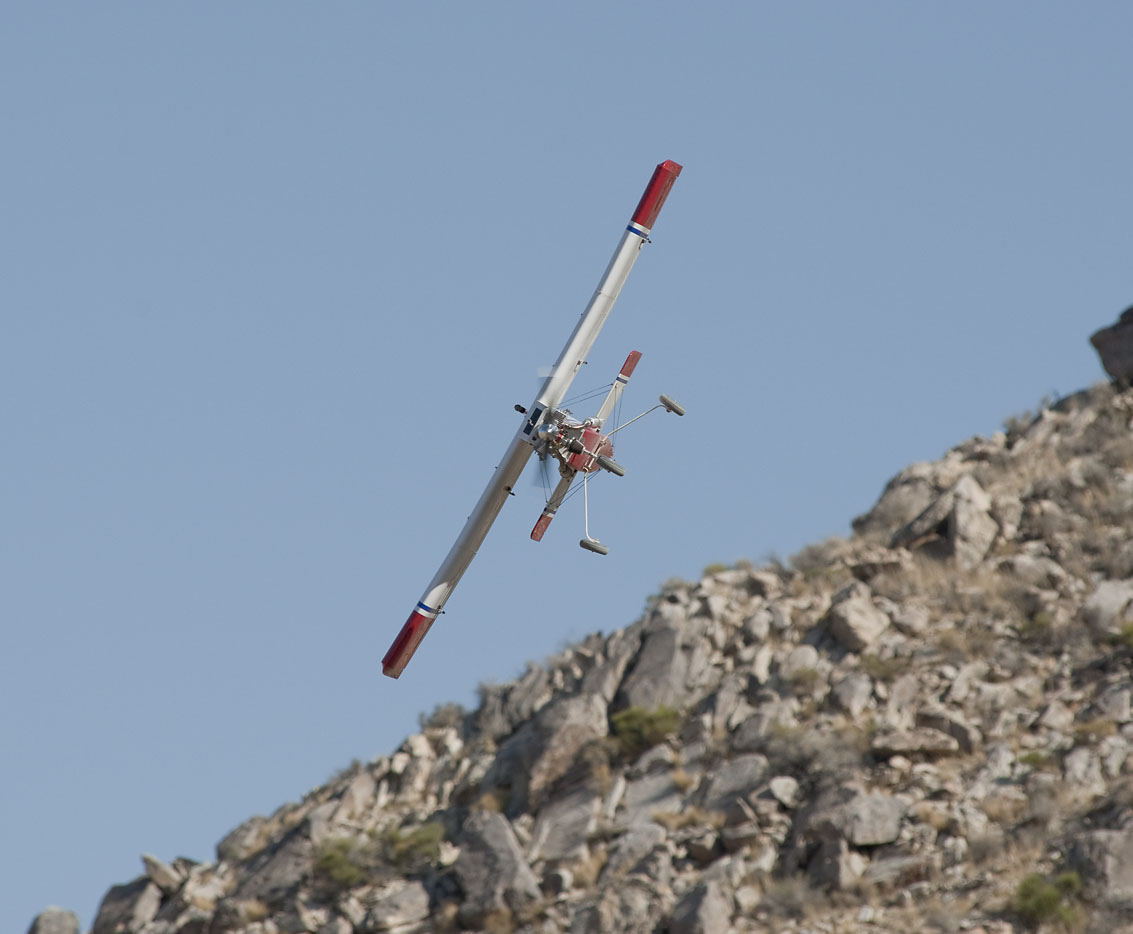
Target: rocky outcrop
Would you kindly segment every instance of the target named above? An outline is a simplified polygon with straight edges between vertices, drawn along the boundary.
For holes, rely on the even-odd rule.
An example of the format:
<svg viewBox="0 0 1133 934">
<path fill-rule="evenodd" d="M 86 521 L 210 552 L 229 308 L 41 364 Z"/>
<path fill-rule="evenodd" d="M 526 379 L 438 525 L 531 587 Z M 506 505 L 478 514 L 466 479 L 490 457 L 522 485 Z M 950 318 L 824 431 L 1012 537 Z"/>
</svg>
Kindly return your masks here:
<svg viewBox="0 0 1133 934">
<path fill-rule="evenodd" d="M 1090 336 L 1090 341 L 1098 353 L 1105 371 L 1119 387 L 1124 388 L 1133 385 L 1133 308 L 1129 308 L 1121 314 L 1117 323 L 1099 330 Z"/>
<path fill-rule="evenodd" d="M 1119 931 L 1133 909 L 1133 395 L 1101 385 L 894 476 L 850 538 L 812 545 L 786 565 L 738 566 L 667 584 L 638 620 L 605 636 L 595 633 L 508 684 L 484 687 L 477 711 L 441 710 L 394 752 L 356 766 L 271 815 L 253 817 L 223 837 L 210 864 L 144 855 L 140 878 L 107 892 L 93 934 L 417 934 L 430 931 L 616 932 L 765 932 L 875 934 L 930 930 L 1006 934 L 1035 929 L 1040 904 L 1086 931 Z M 77 934 L 70 915 L 52 910 L 37 918 L 34 934 Z"/>
</svg>

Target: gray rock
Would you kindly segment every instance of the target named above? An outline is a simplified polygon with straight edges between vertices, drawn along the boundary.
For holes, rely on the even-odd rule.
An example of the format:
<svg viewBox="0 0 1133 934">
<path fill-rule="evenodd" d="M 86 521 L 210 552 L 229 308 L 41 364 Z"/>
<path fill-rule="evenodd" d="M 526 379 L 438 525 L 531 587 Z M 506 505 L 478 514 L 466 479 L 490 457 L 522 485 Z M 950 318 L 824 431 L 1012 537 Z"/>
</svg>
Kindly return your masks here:
<svg viewBox="0 0 1133 934">
<path fill-rule="evenodd" d="M 869 590 L 865 585 L 858 583 L 846 588 L 835 596 L 833 604 L 827 614 L 827 628 L 831 635 L 850 651 L 861 652 L 874 643 L 890 624 L 889 616 L 874 605 L 869 595 Z"/>
<path fill-rule="evenodd" d="M 790 776 L 776 776 L 770 780 L 768 788 L 769 792 L 784 808 L 791 809 L 795 807 L 798 802 L 799 784 L 797 780 Z"/>
<path fill-rule="evenodd" d="M 530 861 L 565 861 L 583 858 L 588 852 L 587 841 L 596 829 L 602 802 L 602 796 L 589 789 L 584 788 L 553 800 L 540 809 L 532 831 L 532 841 L 528 849 Z"/>
<path fill-rule="evenodd" d="M 637 825 L 618 838 L 611 848 L 608 858 L 600 876 L 600 884 L 606 884 L 631 873 L 659 846 L 663 846 L 666 838 L 666 830 L 654 823 Z"/>
<path fill-rule="evenodd" d="M 987 553 L 999 532 L 999 526 L 991 514 L 992 500 L 970 474 L 963 474 L 951 488 L 936 499 L 917 517 L 893 534 L 890 546 L 915 549 L 938 540 L 942 545 L 944 554 L 953 556 L 960 568 L 972 568 L 979 564 Z"/>
<path fill-rule="evenodd" d="M 966 753 L 972 753 L 982 742 L 982 735 L 979 729 L 964 718 L 960 713 L 935 705 L 925 705 L 916 714 L 916 726 L 935 729 L 955 739 L 959 745 L 960 750 Z"/>
<path fill-rule="evenodd" d="M 430 914 L 430 902 L 428 892 L 420 880 L 397 880 L 375 897 L 366 919 L 366 930 L 376 932 L 391 931 L 403 926 L 425 920 Z"/>
<path fill-rule="evenodd" d="M 1095 830 L 1084 832 L 1074 839 L 1068 851 L 1068 861 L 1071 867 L 1079 872 L 1087 892 L 1094 901 L 1110 905 L 1125 905 L 1133 902 L 1133 827 L 1120 830 Z"/>
<path fill-rule="evenodd" d="M 126 884 L 113 886 L 103 898 L 90 934 L 134 934 L 157 915 L 162 899 L 161 889 L 148 878 L 143 876 Z"/>
<path fill-rule="evenodd" d="M 170 894 L 176 891 L 184 881 L 187 874 L 149 854 L 143 854 L 142 859 L 148 877 L 166 894 Z"/>
<path fill-rule="evenodd" d="M 852 672 L 834 684 L 832 694 L 836 703 L 853 718 L 857 718 L 866 708 L 872 696 L 873 690 L 873 684 L 869 676 L 861 672 Z"/>
<path fill-rule="evenodd" d="M 733 805 L 737 799 L 746 795 L 757 788 L 765 779 L 768 769 L 768 759 L 760 754 L 752 753 L 738 756 L 723 762 L 713 771 L 702 786 L 701 807 L 707 811 L 727 812 Z"/>
<path fill-rule="evenodd" d="M 1081 613 L 1083 620 L 1097 636 L 1101 637 L 1116 634 L 1133 614 L 1133 580 L 1105 580 L 1100 583 L 1083 605 Z"/>
<path fill-rule="evenodd" d="M 1100 329 L 1090 336 L 1090 342 L 1097 352 L 1104 370 L 1119 387 L 1127 387 L 1133 384 L 1133 308 L 1124 310 L 1116 324 Z"/>
<path fill-rule="evenodd" d="M 482 782 L 484 788 L 503 787 L 509 790 L 508 814 L 514 816 L 529 811 L 537 811 L 549 797 L 553 787 L 570 773 L 579 782 L 588 781 L 589 774 L 580 754 L 586 746 L 608 734 L 607 708 L 602 698 L 594 695 L 579 695 L 549 703 L 504 742 Z"/>
<path fill-rule="evenodd" d="M 269 903 L 279 899 L 296 888 L 313 874 L 314 846 L 302 827 L 297 827 L 278 842 L 266 848 L 252 860 L 236 891 L 238 897 L 246 899 L 259 899 Z"/>
<path fill-rule="evenodd" d="M 681 809 L 683 801 L 681 792 L 674 780 L 671 770 L 663 773 L 652 773 L 628 782 L 621 802 L 622 810 L 619 815 L 619 820 L 627 825 L 650 823 L 657 812 L 676 813 Z"/>
<path fill-rule="evenodd" d="M 999 527 L 991 513 L 991 499 L 971 475 L 964 475 L 953 488 L 954 502 L 948 530 L 956 563 L 959 567 L 967 569 L 976 567 L 988 553 L 999 531 Z"/>
<path fill-rule="evenodd" d="M 916 729 L 888 732 L 877 735 L 871 743 L 871 751 L 876 755 L 886 758 L 896 755 L 909 757 L 924 756 L 941 756 L 953 754 L 959 751 L 959 744 L 956 739 L 938 730 L 926 727 Z"/>
<path fill-rule="evenodd" d="M 460 907 L 460 921 L 474 927 L 482 926 L 485 918 L 505 911 L 514 913 L 541 896 L 538 881 L 528 866 L 511 826 L 500 813 L 474 812 L 465 822 L 459 841 L 461 852 L 453 868 L 464 894 Z"/>
<path fill-rule="evenodd" d="M 849 888 L 864 872 L 867 862 L 861 855 L 850 850 L 845 839 L 841 837 L 828 837 L 823 839 L 807 865 L 807 876 L 814 887 L 839 891 Z"/>
<path fill-rule="evenodd" d="M 731 930 L 732 900 L 724 891 L 720 883 L 713 879 L 693 887 L 675 906 L 668 927 L 670 934 L 726 934 Z"/>
<path fill-rule="evenodd" d="M 569 930 L 573 934 L 594 934 L 599 931 L 621 934 L 655 934 L 658 925 L 672 904 L 672 894 L 668 888 L 651 885 L 648 880 L 635 876 L 618 885 L 603 886 L 596 897 L 578 906 L 572 915 Z"/>
<path fill-rule="evenodd" d="M 790 681 L 802 674 L 815 671 L 819 661 L 818 651 L 811 645 L 803 644 L 793 648 L 780 663 L 779 674 L 782 679 Z"/>
<path fill-rule="evenodd" d="M 79 934 L 80 921 L 75 913 L 51 905 L 37 916 L 28 930 L 28 934 Z"/>
<path fill-rule="evenodd" d="M 845 822 L 843 833 L 849 843 L 855 846 L 874 846 L 892 842 L 898 838 L 906 807 L 899 799 L 880 793 L 872 793 L 857 796 L 844 806 Z"/>
<path fill-rule="evenodd" d="M 854 519 L 851 524 L 856 534 L 864 536 L 881 535 L 890 536 L 894 530 L 903 527 L 924 511 L 939 493 L 932 477 L 934 465 L 918 462 L 900 472 L 889 481 L 877 502 L 869 512 Z"/>
<path fill-rule="evenodd" d="M 240 862 L 249 858 L 263 849 L 268 840 L 268 819 L 260 815 L 256 815 L 230 831 L 216 846 L 217 860 L 224 862 Z"/>
</svg>

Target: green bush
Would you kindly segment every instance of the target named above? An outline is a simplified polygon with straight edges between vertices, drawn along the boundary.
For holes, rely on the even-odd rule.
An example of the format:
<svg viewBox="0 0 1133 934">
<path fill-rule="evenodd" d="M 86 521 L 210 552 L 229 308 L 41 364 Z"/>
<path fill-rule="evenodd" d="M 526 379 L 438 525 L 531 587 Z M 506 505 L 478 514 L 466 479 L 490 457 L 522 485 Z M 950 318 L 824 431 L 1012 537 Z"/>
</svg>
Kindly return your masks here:
<svg viewBox="0 0 1133 934">
<path fill-rule="evenodd" d="M 628 708 L 613 715 L 611 721 L 614 735 L 624 756 L 632 758 L 662 742 L 677 731 L 681 724 L 680 714 L 673 708 L 662 705 L 652 710 L 637 706 Z"/>
<path fill-rule="evenodd" d="M 395 830 L 387 840 L 388 851 L 391 861 L 403 871 L 408 872 L 418 871 L 435 862 L 440 854 L 440 845 L 445 839 L 444 825 L 439 821 L 429 821 L 403 834 Z"/>
<path fill-rule="evenodd" d="M 1075 926 L 1078 920 L 1078 913 L 1074 905 L 1066 901 L 1076 897 L 1081 890 L 1081 881 L 1077 872 L 1071 871 L 1060 874 L 1050 881 L 1039 873 L 1033 873 L 1025 877 L 1018 888 L 1014 903 L 1015 912 L 1028 924 L 1034 927 L 1056 922 L 1069 929 Z"/>
<path fill-rule="evenodd" d="M 343 891 L 361 885 L 369 879 L 368 856 L 357 840 L 344 837 L 328 841 L 318 847 L 315 857 L 314 868 L 316 879 L 335 891 Z"/>
</svg>

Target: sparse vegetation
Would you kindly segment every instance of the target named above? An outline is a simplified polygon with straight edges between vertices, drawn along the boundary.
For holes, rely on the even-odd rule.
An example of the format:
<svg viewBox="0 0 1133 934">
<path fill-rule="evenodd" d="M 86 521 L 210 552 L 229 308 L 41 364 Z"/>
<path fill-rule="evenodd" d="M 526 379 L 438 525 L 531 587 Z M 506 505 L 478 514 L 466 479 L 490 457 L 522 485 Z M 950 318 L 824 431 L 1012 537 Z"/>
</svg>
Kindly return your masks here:
<svg viewBox="0 0 1133 934">
<path fill-rule="evenodd" d="M 315 855 L 314 870 L 317 882 L 334 891 L 344 891 L 363 884 L 370 877 L 373 858 L 373 853 L 364 841 L 350 837 L 340 837 L 328 841 L 318 848 Z"/>
<path fill-rule="evenodd" d="M 1033 873 L 1025 877 L 1020 884 L 1013 903 L 1014 910 L 1026 923 L 1034 927 L 1057 922 L 1066 930 L 1073 930 L 1079 922 L 1080 916 L 1074 902 L 1081 890 L 1081 881 L 1077 872 L 1063 872 L 1051 880 L 1038 873 Z"/>
<path fill-rule="evenodd" d="M 423 712 L 418 715 L 419 726 L 422 732 L 430 728 L 452 728 L 462 730 L 468 712 L 460 703 L 448 702 L 436 706 L 432 712 L 427 717 Z"/>
<path fill-rule="evenodd" d="M 617 741 L 621 752 L 627 758 L 633 758 L 675 734 L 681 724 L 681 718 L 679 712 L 668 706 L 662 705 L 652 710 L 640 707 L 631 707 L 610 716 L 613 734 Z"/>
<path fill-rule="evenodd" d="M 861 656 L 859 664 L 863 671 L 876 681 L 886 682 L 894 679 L 909 670 L 912 659 L 908 656 L 899 656 L 895 655 L 887 658 L 882 658 L 876 654 L 866 653 Z"/>
</svg>

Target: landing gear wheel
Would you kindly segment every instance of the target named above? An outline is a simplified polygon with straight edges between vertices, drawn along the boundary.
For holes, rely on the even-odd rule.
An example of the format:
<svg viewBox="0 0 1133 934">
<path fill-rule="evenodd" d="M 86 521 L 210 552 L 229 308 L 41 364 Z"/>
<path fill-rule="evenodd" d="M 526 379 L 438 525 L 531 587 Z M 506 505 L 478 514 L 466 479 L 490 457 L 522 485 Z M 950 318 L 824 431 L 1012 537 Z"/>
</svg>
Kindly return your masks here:
<svg viewBox="0 0 1133 934">
<path fill-rule="evenodd" d="M 596 462 L 600 467 L 613 474 L 620 477 L 625 475 L 626 471 L 624 467 L 604 455 L 600 454 L 596 456 Z"/>
<path fill-rule="evenodd" d="M 600 555 L 607 555 L 609 552 L 609 548 L 598 541 L 584 538 L 579 543 L 582 548 Z"/>
</svg>

